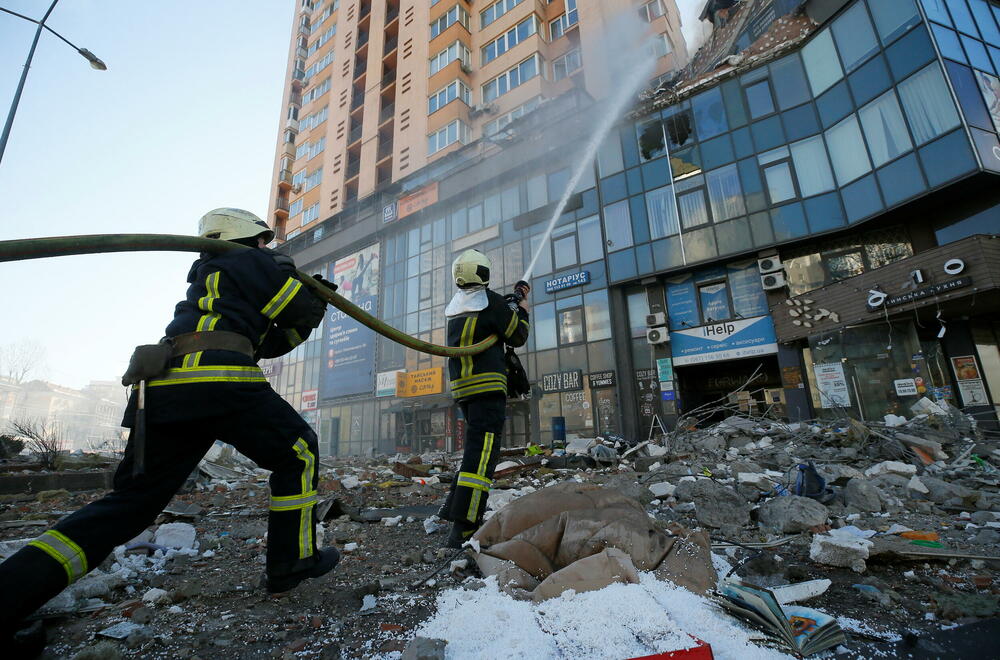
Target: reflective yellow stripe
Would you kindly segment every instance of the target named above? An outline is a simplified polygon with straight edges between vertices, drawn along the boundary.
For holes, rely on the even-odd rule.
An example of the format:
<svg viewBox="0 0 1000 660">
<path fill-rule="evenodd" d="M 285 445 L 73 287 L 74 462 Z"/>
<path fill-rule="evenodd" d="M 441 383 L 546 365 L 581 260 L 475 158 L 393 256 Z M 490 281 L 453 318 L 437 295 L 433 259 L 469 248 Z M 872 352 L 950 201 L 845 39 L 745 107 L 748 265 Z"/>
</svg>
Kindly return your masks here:
<svg viewBox="0 0 1000 660">
<path fill-rule="evenodd" d="M 488 491 L 493 481 L 474 473 L 460 472 L 457 482 L 457 486 L 465 486 L 484 491 Z"/>
<path fill-rule="evenodd" d="M 509 323 L 505 332 L 505 337 L 510 337 L 516 329 L 519 319 L 518 313 L 515 310 L 512 315 L 511 321 Z"/>
<path fill-rule="evenodd" d="M 194 367 L 182 367 L 168 369 L 165 375 L 149 381 L 147 385 L 151 387 L 182 384 L 216 382 L 266 382 L 266 379 L 258 366 L 196 366 Z"/>
<path fill-rule="evenodd" d="M 486 479 L 486 471 L 491 453 L 495 435 L 491 432 L 487 432 L 484 437 L 484 444 L 476 476 Z M 477 488 L 473 491 L 467 516 L 468 521 L 475 523 L 478 517 L 478 511 L 481 499 L 482 492 L 488 492 L 489 487 L 482 489 Z"/>
<path fill-rule="evenodd" d="M 271 319 L 274 319 L 289 303 L 302 288 L 302 284 L 296 279 L 289 277 L 285 283 L 275 296 L 262 308 L 261 313 Z"/>
<path fill-rule="evenodd" d="M 295 497 L 305 498 L 316 492 L 312 488 L 313 477 L 315 469 L 315 455 L 309 450 L 308 443 L 300 437 L 292 447 L 304 465 L 301 480 L 301 494 Z M 313 554 L 313 535 L 312 512 L 315 502 L 311 502 L 302 507 L 295 507 L 300 509 L 299 532 L 299 559 L 307 558 Z"/>
<path fill-rule="evenodd" d="M 464 398 L 475 395 L 494 391 L 506 394 L 507 391 L 506 384 L 494 382 L 478 386 L 467 388 L 452 392 L 453 397 L 458 398 Z"/>
<path fill-rule="evenodd" d="M 477 317 L 471 316 L 466 319 L 460 339 L 459 346 L 466 346 L 471 345 Z M 461 376 L 466 377 L 470 376 L 472 372 L 473 364 L 472 356 L 464 356 L 460 358 L 461 368 Z"/>
<path fill-rule="evenodd" d="M 270 499 L 270 511 L 288 511 L 306 508 L 315 505 L 318 500 L 318 495 L 317 491 L 312 491 L 304 495 L 282 496 L 272 496 Z"/>
<path fill-rule="evenodd" d="M 28 544 L 43 551 L 62 565 L 67 574 L 69 585 L 85 575 L 88 571 L 88 564 L 85 552 L 73 541 L 57 530 L 49 530 Z"/>
<path fill-rule="evenodd" d="M 196 326 L 196 331 L 213 331 L 222 315 L 214 311 L 215 301 L 220 297 L 219 286 L 221 271 L 217 271 L 208 275 L 205 280 L 206 294 L 198 300 L 198 308 L 205 312 L 200 318 Z M 182 363 L 182 367 L 192 367 L 199 366 L 203 352 L 201 351 L 185 355 Z"/>
<path fill-rule="evenodd" d="M 465 378 L 459 378 L 448 382 L 453 395 L 459 395 L 472 388 L 480 388 L 486 385 L 499 386 L 501 389 L 506 390 L 507 379 L 506 375 L 494 372 L 487 373 Z"/>
</svg>

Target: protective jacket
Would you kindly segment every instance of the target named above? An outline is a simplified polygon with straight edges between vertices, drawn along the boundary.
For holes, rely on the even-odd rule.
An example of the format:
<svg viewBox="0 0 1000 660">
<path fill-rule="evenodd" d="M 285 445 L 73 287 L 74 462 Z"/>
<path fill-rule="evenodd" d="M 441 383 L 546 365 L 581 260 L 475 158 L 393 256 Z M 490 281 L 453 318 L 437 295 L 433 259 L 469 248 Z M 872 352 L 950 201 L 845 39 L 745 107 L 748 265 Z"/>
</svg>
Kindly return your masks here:
<svg viewBox="0 0 1000 660">
<path fill-rule="evenodd" d="M 448 346 L 469 346 L 485 339 L 491 335 L 496 335 L 501 339 L 488 349 L 474 356 L 449 359 L 450 386 L 454 399 L 458 401 L 491 393 L 507 394 L 507 377 L 504 344 L 516 347 L 524 345 L 529 334 L 529 316 L 527 311 L 492 290 L 486 289 L 488 303 L 484 310 L 466 312 L 450 317 L 447 324 Z"/>
<path fill-rule="evenodd" d="M 303 322 L 317 303 L 315 297 L 294 275 L 294 263 L 286 257 L 266 249 L 248 249 L 216 254 L 204 254 L 192 265 L 187 278 L 189 285 L 185 299 L 176 305 L 173 319 L 165 329 L 167 338 L 197 331 L 232 331 L 247 337 L 255 348 L 255 357 L 232 351 L 208 350 L 173 358 L 166 373 L 147 382 L 147 418 L 152 422 L 176 422 L 232 413 L 248 406 L 253 394 L 270 387 L 255 360 L 278 357 L 290 351 L 305 340 L 313 328 Z M 125 415 L 123 426 L 131 426 L 134 418 L 134 395 Z"/>
</svg>

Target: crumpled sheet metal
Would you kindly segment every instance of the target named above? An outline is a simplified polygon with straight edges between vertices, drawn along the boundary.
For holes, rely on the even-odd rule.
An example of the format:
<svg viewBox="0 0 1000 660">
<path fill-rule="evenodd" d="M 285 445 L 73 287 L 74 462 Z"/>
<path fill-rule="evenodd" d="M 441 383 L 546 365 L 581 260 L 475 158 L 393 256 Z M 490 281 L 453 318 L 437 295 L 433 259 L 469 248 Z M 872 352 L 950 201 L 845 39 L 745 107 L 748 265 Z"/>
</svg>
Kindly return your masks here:
<svg viewBox="0 0 1000 660">
<path fill-rule="evenodd" d="M 616 491 L 589 484 L 564 483 L 539 490 L 516 500 L 489 519 L 474 536 L 481 546 L 475 560 L 485 576 L 496 575 L 502 589 L 516 597 L 538 601 L 557 596 L 569 588 L 579 592 L 599 589 L 614 582 L 638 583 L 637 570 L 648 571 L 697 593 L 707 593 L 715 586 L 717 578 L 712 565 L 709 538 L 705 532 L 692 532 L 673 524 L 666 533 L 656 528 L 640 503 Z"/>
</svg>

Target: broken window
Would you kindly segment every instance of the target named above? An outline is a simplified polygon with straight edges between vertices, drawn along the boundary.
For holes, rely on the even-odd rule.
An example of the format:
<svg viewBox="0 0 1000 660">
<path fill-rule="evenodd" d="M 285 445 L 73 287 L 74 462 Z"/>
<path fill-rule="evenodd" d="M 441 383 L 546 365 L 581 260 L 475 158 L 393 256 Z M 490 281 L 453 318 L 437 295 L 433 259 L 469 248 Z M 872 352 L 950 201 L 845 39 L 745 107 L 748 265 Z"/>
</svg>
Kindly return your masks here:
<svg viewBox="0 0 1000 660">
<path fill-rule="evenodd" d="M 659 119 L 656 119 L 640 124 L 637 128 L 639 150 L 643 161 L 648 161 L 666 154 L 663 127 Z"/>
</svg>

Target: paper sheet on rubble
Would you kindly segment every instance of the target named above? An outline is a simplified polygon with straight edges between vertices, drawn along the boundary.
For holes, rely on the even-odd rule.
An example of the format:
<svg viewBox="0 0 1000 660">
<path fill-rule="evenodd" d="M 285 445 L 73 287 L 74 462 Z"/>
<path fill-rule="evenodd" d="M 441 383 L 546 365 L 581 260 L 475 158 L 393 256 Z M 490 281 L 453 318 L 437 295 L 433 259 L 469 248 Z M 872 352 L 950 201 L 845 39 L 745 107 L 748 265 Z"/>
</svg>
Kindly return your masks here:
<svg viewBox="0 0 1000 660">
<path fill-rule="evenodd" d="M 704 532 L 692 533 L 675 524 L 668 534 L 657 529 L 640 504 L 618 492 L 593 485 L 570 482 L 549 487 L 521 497 L 489 519 L 473 538 L 482 546 L 475 559 L 484 575 L 497 577 L 502 589 L 516 597 L 538 601 L 556 596 L 570 589 L 581 592 L 598 589 L 613 583 L 633 583 L 638 580 L 636 570 L 649 571 L 698 593 L 706 593 L 715 585 L 716 577 L 712 564 L 708 538 Z"/>
</svg>

